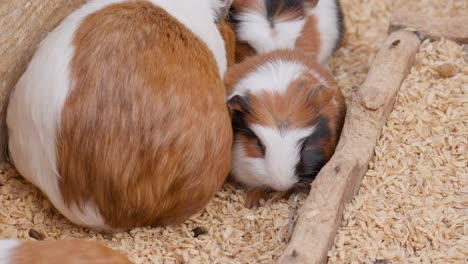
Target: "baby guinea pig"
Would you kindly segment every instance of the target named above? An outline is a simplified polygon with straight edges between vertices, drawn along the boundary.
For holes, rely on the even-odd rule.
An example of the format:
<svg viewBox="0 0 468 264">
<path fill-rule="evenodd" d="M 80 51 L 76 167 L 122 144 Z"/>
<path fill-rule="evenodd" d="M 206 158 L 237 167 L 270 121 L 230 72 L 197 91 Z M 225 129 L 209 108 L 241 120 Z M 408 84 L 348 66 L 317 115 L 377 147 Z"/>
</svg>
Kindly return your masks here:
<svg viewBox="0 0 468 264">
<path fill-rule="evenodd" d="M 231 19 L 236 32 L 238 43 L 236 53 L 236 61 L 240 62 L 249 56 L 260 53 L 264 53 L 279 49 L 294 49 L 315 57 L 320 64 L 325 64 L 340 45 L 343 36 L 344 26 L 342 10 L 338 0 L 234 0 L 231 12 Z"/>
<path fill-rule="evenodd" d="M 132 264 L 127 258 L 119 253 L 99 243 L 92 241 L 69 239 L 71 240 L 26 241 L 12 240 L 0 240 L 0 263 L 3 264 Z"/>
<path fill-rule="evenodd" d="M 307 190 L 322 167 L 332 156 L 338 141 L 344 121 L 346 109 L 344 98 L 332 76 L 322 67 L 315 62 L 304 57 L 300 52 L 289 50 L 279 50 L 270 53 L 254 56 L 230 68 L 225 79 L 228 96 L 228 104 L 231 108 L 234 139 L 231 175 L 234 180 L 247 188 L 248 192 L 247 206 L 252 207 L 257 205 L 259 199 L 265 196 L 267 190 L 286 191 L 293 189 Z"/>
<path fill-rule="evenodd" d="M 223 78 L 227 68 L 227 57 L 224 42 L 218 27 L 232 0 L 165 0 L 137 1 L 115 0 L 91 0 L 70 15 L 42 41 L 31 62 L 12 93 L 7 112 L 10 157 L 18 171 L 28 180 L 39 188 L 62 214 L 74 223 L 100 231 L 113 232 L 143 226 L 158 226 L 180 223 L 205 207 L 224 182 L 229 172 L 231 161 L 232 133 L 230 114 L 226 105 Z"/>
</svg>

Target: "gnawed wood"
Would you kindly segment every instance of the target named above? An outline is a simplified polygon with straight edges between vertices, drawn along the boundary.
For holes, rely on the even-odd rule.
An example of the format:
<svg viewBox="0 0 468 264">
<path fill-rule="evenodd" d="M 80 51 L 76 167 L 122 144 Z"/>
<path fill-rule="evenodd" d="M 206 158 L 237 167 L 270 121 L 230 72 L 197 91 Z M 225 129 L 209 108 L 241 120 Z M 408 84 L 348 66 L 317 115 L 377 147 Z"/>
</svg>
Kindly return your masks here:
<svg viewBox="0 0 468 264">
<path fill-rule="evenodd" d="M 281 263 L 325 263 L 327 259 L 327 252 L 331 247 L 342 217 L 344 206 L 349 203 L 358 190 L 363 177 L 374 154 L 375 145 L 381 134 L 382 129 L 393 106 L 397 94 L 413 63 L 415 55 L 419 48 L 421 41 L 415 34 L 407 31 L 397 31 L 390 35 L 377 55 L 365 82 L 353 97 L 348 108 L 347 116 L 339 144 L 333 157 L 321 171 L 316 179 L 312 184 L 311 192 L 303 207 L 299 211 L 299 217 L 290 243 L 279 261 Z"/>
<path fill-rule="evenodd" d="M 423 14 L 419 14 L 410 12 L 403 12 L 399 13 L 395 13 L 390 20 L 389 33 L 401 29 L 405 29 L 416 32 L 423 38 L 426 39 L 438 40 L 443 37 L 459 43 L 468 43 L 468 16 L 450 17 L 443 18 L 437 17 L 433 17 L 429 18 Z"/>
</svg>

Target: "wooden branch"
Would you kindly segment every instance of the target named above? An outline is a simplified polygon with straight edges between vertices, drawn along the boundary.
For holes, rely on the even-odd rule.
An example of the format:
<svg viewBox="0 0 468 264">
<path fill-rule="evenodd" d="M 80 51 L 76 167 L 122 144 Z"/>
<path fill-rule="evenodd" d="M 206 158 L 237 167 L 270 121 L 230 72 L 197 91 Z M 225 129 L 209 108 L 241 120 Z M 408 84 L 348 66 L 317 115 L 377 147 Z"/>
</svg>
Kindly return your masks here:
<svg viewBox="0 0 468 264">
<path fill-rule="evenodd" d="M 429 17 L 424 15 L 408 12 L 404 12 L 400 13 L 395 13 L 390 20 L 389 32 L 391 32 L 402 29 L 418 32 L 422 38 L 427 39 L 438 40 L 443 37 L 459 43 L 468 43 L 468 16 L 440 18 Z"/>
<path fill-rule="evenodd" d="M 325 165 L 312 185 L 310 196 L 300 210 L 298 220 L 290 243 L 278 263 L 325 263 L 327 259 L 327 252 L 331 248 L 338 228 L 341 222 L 344 206 L 353 198 L 359 187 L 363 177 L 374 154 L 374 148 L 389 114 L 392 110 L 395 99 L 401 85 L 413 64 L 414 58 L 419 48 L 421 41 L 416 34 L 406 31 L 397 31 L 390 35 L 379 52 L 362 87 L 357 91 L 348 107 L 347 115 L 341 138 L 334 155 L 330 161 Z"/>
</svg>

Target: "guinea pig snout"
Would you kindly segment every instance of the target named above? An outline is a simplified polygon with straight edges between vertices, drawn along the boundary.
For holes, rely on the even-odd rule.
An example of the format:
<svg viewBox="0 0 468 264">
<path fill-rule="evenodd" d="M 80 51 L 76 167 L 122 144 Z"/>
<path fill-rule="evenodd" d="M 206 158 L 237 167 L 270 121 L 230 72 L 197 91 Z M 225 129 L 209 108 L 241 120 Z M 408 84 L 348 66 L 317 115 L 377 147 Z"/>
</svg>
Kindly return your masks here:
<svg viewBox="0 0 468 264">
<path fill-rule="evenodd" d="M 269 185 L 267 186 L 276 191 L 287 191 L 294 187 L 297 182 L 297 180 L 295 180 L 295 176 L 288 173 L 282 173 L 279 171 L 275 171 L 270 174 L 271 179 L 268 184 Z"/>
</svg>

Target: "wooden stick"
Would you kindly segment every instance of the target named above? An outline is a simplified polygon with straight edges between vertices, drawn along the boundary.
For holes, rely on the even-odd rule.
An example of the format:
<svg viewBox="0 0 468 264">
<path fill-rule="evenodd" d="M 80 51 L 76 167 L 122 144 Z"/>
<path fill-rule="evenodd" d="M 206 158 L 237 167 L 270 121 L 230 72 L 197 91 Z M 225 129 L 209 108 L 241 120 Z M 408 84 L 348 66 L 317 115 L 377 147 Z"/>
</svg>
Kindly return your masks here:
<svg viewBox="0 0 468 264">
<path fill-rule="evenodd" d="M 416 34 L 406 31 L 397 31 L 390 35 L 379 52 L 364 83 L 354 96 L 348 107 L 347 115 L 341 138 L 334 155 L 330 161 L 325 165 L 312 185 L 310 196 L 300 210 L 297 224 L 290 243 L 284 253 L 279 259 L 279 263 L 325 263 L 327 259 L 327 252 L 331 248 L 338 228 L 341 222 L 344 206 L 350 201 L 357 191 L 364 175 L 368 169 L 368 165 L 374 154 L 374 148 L 389 114 L 392 110 L 395 99 L 401 85 L 413 64 L 414 58 L 419 48 L 421 41 Z"/>
<path fill-rule="evenodd" d="M 440 18 L 429 17 L 421 14 L 407 12 L 395 13 L 390 20 L 389 33 L 401 29 L 405 29 L 418 32 L 422 38 L 426 38 L 434 40 L 438 40 L 443 37 L 459 43 L 468 43 L 468 16 Z"/>
</svg>

